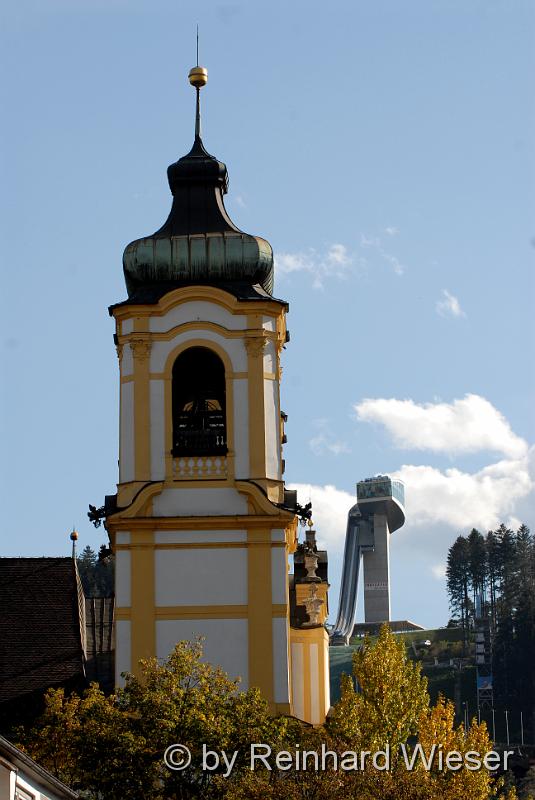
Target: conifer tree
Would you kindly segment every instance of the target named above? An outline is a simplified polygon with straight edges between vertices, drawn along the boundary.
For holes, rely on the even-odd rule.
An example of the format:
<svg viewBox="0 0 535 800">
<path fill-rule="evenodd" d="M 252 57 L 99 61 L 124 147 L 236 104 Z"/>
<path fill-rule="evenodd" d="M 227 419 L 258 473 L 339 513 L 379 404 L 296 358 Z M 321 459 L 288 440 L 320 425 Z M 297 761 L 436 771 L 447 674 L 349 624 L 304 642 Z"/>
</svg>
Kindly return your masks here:
<svg viewBox="0 0 535 800">
<path fill-rule="evenodd" d="M 88 544 L 83 550 L 81 554 L 77 559 L 77 565 L 85 596 L 88 597 L 95 596 L 96 590 L 95 569 L 97 562 L 97 554 Z"/>
<path fill-rule="evenodd" d="M 493 531 L 489 531 L 485 540 L 488 581 L 488 586 L 490 605 L 491 622 L 493 630 L 496 628 L 496 615 L 497 611 L 496 604 L 498 592 L 499 578 L 499 562 L 498 541 L 496 535 Z"/>
<path fill-rule="evenodd" d="M 485 540 L 481 533 L 473 528 L 468 537 L 469 564 L 470 580 L 473 596 L 473 602 L 476 603 L 476 597 L 484 592 L 487 580 L 487 558 Z"/>
<path fill-rule="evenodd" d="M 453 612 L 460 615 L 465 647 L 468 639 L 469 621 L 469 597 L 470 575 L 469 567 L 470 561 L 470 553 L 467 539 L 460 535 L 451 547 L 448 554 L 446 574 L 448 591 L 450 600 L 450 606 Z"/>
</svg>

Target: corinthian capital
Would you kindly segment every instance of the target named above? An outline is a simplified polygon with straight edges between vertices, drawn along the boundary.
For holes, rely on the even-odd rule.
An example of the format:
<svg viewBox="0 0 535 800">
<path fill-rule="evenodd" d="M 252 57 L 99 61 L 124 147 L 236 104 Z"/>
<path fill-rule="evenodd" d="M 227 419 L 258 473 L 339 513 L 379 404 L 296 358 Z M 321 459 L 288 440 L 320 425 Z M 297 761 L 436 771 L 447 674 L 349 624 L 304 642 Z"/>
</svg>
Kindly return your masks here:
<svg viewBox="0 0 535 800">
<path fill-rule="evenodd" d="M 150 354 L 151 347 L 151 343 L 149 340 L 140 338 L 135 338 L 130 340 L 130 345 L 133 355 L 134 359 L 142 362 L 146 360 Z"/>
<path fill-rule="evenodd" d="M 262 355 L 263 351 L 266 346 L 267 342 L 267 338 L 260 336 L 253 336 L 245 338 L 245 346 L 247 353 L 254 357 Z"/>
</svg>

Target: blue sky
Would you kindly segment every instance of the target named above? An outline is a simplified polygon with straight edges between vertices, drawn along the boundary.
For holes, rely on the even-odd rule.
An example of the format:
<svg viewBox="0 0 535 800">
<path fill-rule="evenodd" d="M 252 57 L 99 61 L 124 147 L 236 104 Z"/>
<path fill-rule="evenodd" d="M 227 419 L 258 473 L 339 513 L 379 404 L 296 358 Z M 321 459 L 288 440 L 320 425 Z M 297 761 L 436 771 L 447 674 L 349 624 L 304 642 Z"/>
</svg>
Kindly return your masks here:
<svg viewBox="0 0 535 800">
<path fill-rule="evenodd" d="M 332 568 L 331 611 L 335 610 L 346 514 L 358 480 L 379 472 L 394 472 L 407 480 L 407 524 L 392 536 L 393 615 L 431 625 L 447 623 L 448 611 L 442 570 L 448 546 L 459 533 L 509 520 L 533 523 L 534 386 L 533 382 L 534 132 L 533 96 L 535 9 L 531 2 L 432 2 L 292 2 L 205 3 L 198 8 L 179 2 L 19 0 L 4 4 L 2 13 L 2 314 L 2 555 L 67 554 L 72 523 L 80 531 L 80 547 L 105 541 L 86 521 L 87 503 L 99 504 L 117 482 L 118 380 L 108 305 L 125 297 L 120 258 L 126 243 L 161 226 L 171 204 L 164 170 L 192 145 L 194 95 L 185 78 L 195 59 L 195 24 L 201 28 L 201 61 L 210 72 L 203 100 L 204 143 L 229 169 L 228 211 L 242 229 L 269 239 L 277 257 L 276 295 L 289 300 L 291 341 L 285 353 L 281 406 L 289 413 L 286 478 L 312 497 L 318 534 L 329 547 Z"/>
</svg>

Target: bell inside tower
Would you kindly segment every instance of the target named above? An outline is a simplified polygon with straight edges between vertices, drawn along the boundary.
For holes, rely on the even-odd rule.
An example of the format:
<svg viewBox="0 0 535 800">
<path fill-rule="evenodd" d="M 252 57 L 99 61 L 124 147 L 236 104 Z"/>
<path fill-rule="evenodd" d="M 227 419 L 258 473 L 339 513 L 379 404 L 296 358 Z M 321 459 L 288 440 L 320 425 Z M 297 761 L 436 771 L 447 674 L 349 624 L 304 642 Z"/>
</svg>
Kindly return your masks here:
<svg viewBox="0 0 535 800">
<path fill-rule="evenodd" d="M 223 455 L 227 453 L 225 385 L 225 368 L 219 356 L 209 349 L 202 347 L 191 347 L 179 355 L 174 363 L 172 375 L 173 429 L 173 456 Z"/>
</svg>

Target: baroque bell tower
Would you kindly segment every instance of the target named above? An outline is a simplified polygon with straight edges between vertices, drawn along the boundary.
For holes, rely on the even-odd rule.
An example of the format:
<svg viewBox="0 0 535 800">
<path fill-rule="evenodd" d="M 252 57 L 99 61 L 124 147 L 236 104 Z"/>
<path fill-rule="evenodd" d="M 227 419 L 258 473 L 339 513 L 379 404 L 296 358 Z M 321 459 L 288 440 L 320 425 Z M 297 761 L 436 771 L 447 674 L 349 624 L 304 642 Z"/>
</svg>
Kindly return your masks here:
<svg viewBox="0 0 535 800">
<path fill-rule="evenodd" d="M 173 200 L 169 218 L 155 234 L 134 241 L 125 248 L 123 263 L 128 299 L 109 308 L 115 320 L 120 370 L 120 435 L 119 480 L 115 505 L 106 508 L 106 526 L 116 558 L 116 681 L 124 670 L 137 671 L 140 658 L 165 658 L 179 640 L 204 637 L 204 657 L 241 679 L 241 687 L 258 686 L 274 711 L 292 713 L 290 610 L 287 561 L 298 545 L 295 493 L 284 491 L 282 449 L 284 416 L 280 408 L 280 354 L 286 339 L 286 303 L 273 297 L 273 253 L 267 240 L 241 232 L 228 216 L 222 200 L 228 188 L 227 167 L 205 150 L 200 129 L 200 89 L 207 83 L 207 70 L 197 65 L 188 76 L 196 91 L 195 141 L 190 152 L 167 169 Z"/>
</svg>

